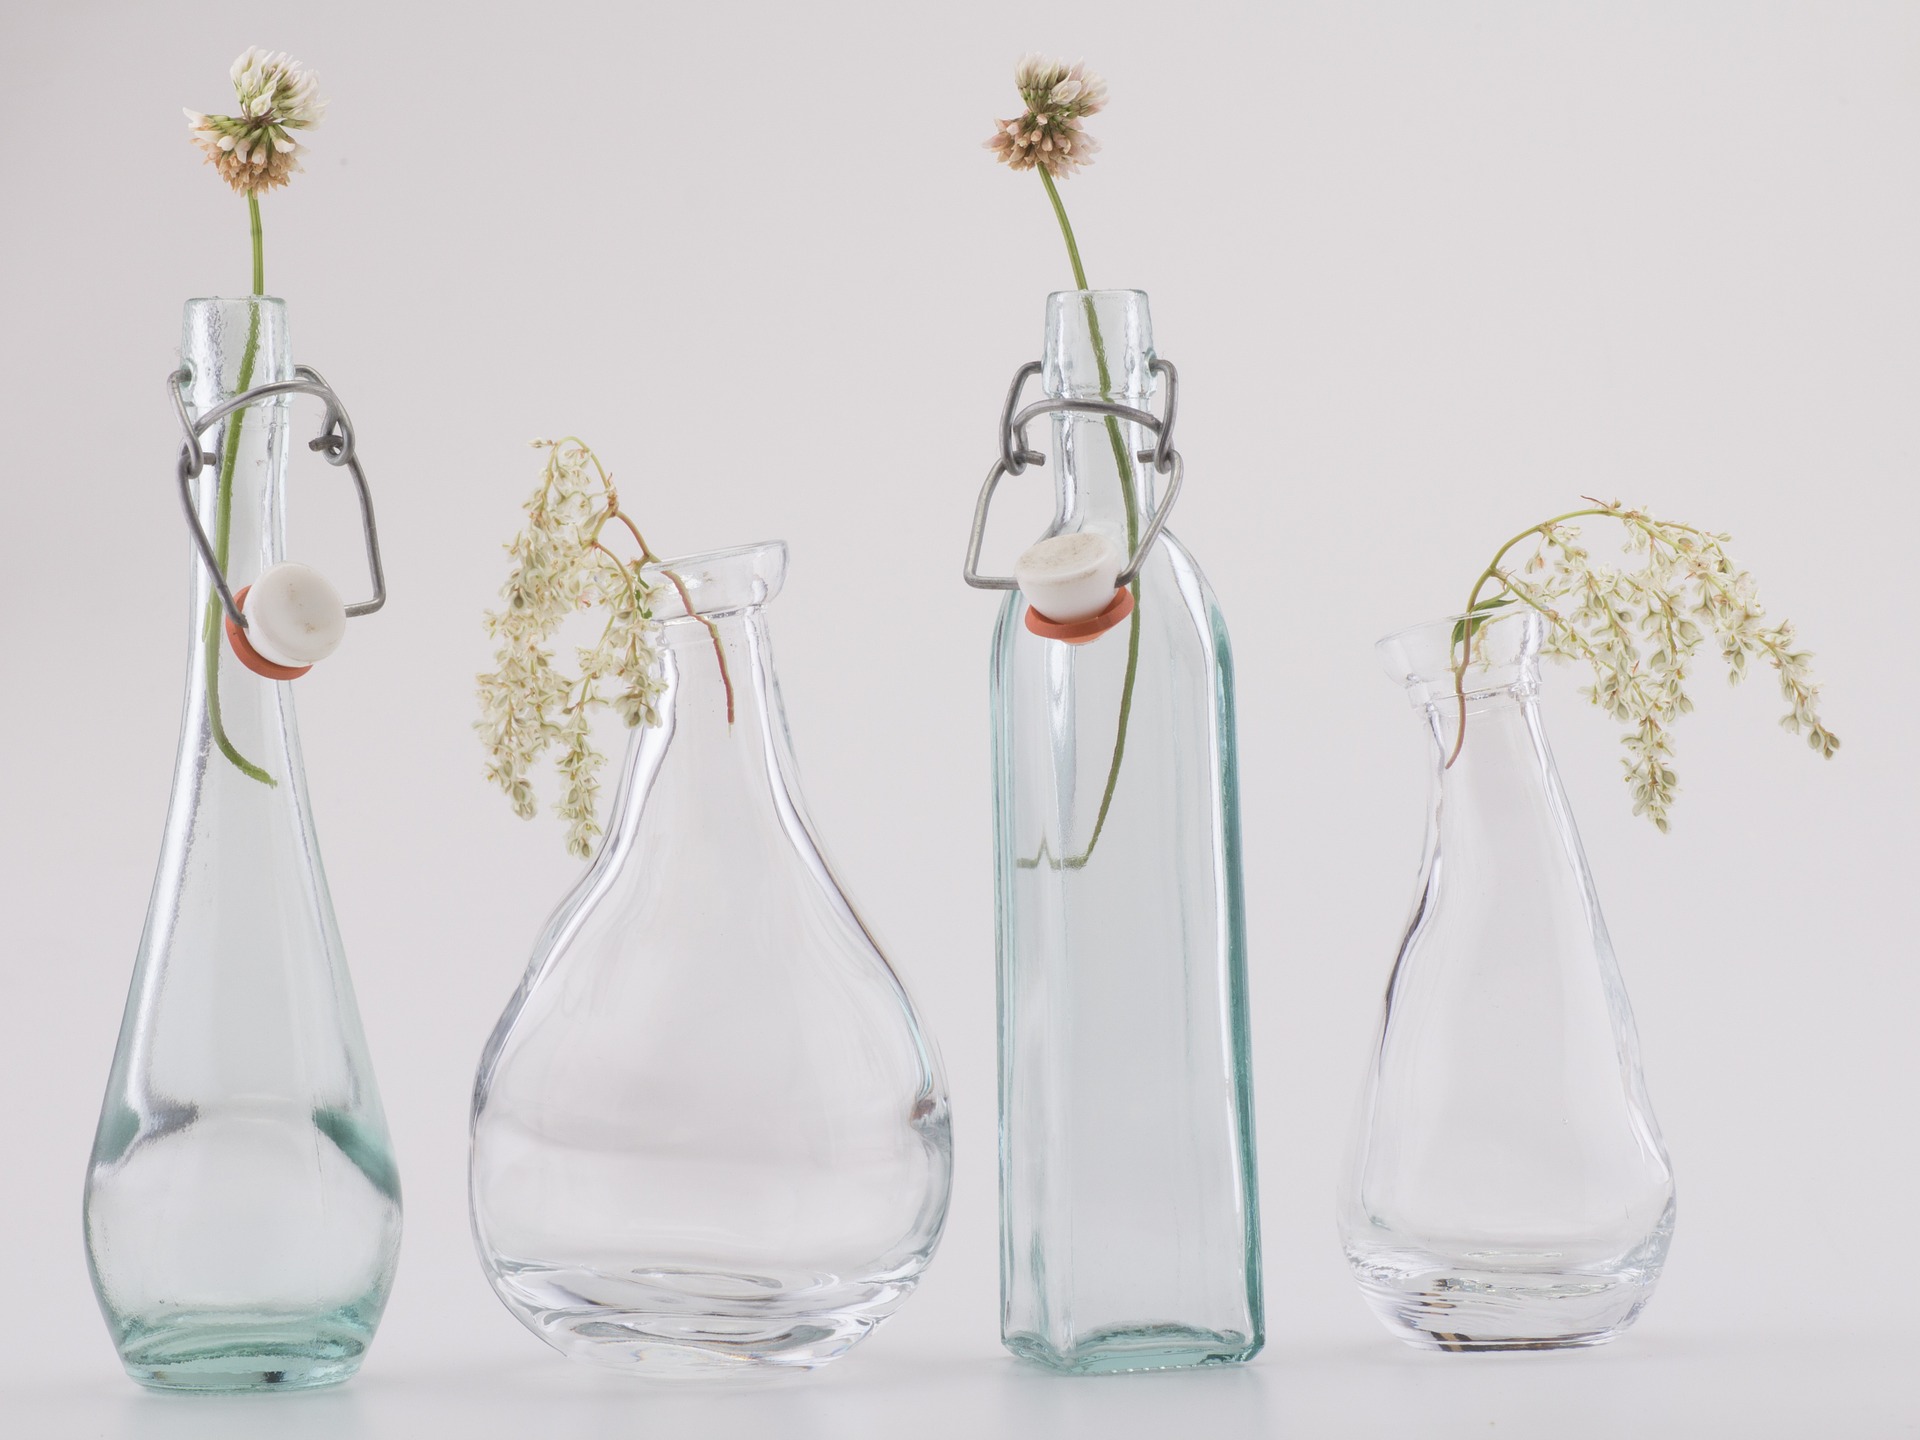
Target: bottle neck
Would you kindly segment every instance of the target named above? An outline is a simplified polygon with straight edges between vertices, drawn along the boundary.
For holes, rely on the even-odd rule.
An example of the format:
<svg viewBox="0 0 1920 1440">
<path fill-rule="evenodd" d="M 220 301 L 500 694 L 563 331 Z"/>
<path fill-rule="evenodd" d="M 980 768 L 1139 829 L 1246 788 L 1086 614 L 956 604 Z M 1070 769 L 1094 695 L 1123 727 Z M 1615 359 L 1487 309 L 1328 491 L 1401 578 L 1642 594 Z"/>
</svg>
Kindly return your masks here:
<svg viewBox="0 0 1920 1440">
<path fill-rule="evenodd" d="M 183 758 L 211 747 L 209 773 L 237 777 L 268 790 L 283 786 L 300 769 L 287 684 L 263 678 L 240 664 L 231 649 L 211 575 L 190 539 L 185 539 L 190 569 L 187 713 L 182 738 Z M 235 595 L 284 555 L 284 489 L 288 458 L 290 403 L 283 397 L 236 411 L 202 438 L 202 451 L 216 456 L 191 483 L 195 512 Z M 190 411 L 197 416 L 247 389 L 293 378 L 284 302 L 272 297 L 191 299 L 184 310 L 182 359 L 190 374 L 186 392 Z M 219 743 L 222 739 L 241 759 L 275 782 L 271 787 L 241 769 Z"/>
<path fill-rule="evenodd" d="M 236 593 L 284 555 L 284 499 L 290 402 L 283 398 L 249 406 L 216 425 L 202 440 L 202 450 L 218 457 L 192 482 L 196 514 L 226 572 L 229 586 Z M 191 411 L 198 416 L 246 389 L 293 378 L 284 303 L 268 296 L 236 299 L 199 299 L 186 302 L 181 356 L 191 375 L 186 394 Z M 203 562 L 189 541 L 191 571 L 190 620 L 195 638 L 214 586 Z"/>
<path fill-rule="evenodd" d="M 1043 364 L 1044 389 L 1050 398 L 1109 402 L 1151 411 L 1154 386 L 1152 339 L 1146 295 L 1132 291 L 1071 291 L 1049 296 Z M 1153 447 L 1153 432 L 1135 422 L 1063 411 L 1053 417 L 1058 523 L 1060 530 L 1099 529 L 1130 549 L 1154 508 L 1152 468 L 1137 459 L 1140 452 Z"/>
</svg>

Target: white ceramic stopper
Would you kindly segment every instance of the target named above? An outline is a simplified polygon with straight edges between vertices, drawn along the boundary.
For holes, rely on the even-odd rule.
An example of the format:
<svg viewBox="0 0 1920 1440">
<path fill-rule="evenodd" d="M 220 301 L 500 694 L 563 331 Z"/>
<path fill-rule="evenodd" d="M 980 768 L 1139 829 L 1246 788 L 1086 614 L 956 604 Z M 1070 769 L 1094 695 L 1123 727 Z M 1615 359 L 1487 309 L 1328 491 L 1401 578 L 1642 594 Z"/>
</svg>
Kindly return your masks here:
<svg viewBox="0 0 1920 1440">
<path fill-rule="evenodd" d="M 1070 623 L 1097 615 L 1112 602 L 1125 558 L 1116 544 L 1106 536 L 1090 530 L 1048 537 L 1026 550 L 1015 563 L 1014 576 L 1028 602 L 1046 619 L 1061 623 Z"/>
<path fill-rule="evenodd" d="M 345 635 L 346 615 L 341 597 L 326 577 L 307 565 L 284 561 L 269 568 L 250 586 L 244 606 L 247 640 L 261 656 L 272 663 L 295 668 L 311 665 L 332 655 Z"/>
</svg>

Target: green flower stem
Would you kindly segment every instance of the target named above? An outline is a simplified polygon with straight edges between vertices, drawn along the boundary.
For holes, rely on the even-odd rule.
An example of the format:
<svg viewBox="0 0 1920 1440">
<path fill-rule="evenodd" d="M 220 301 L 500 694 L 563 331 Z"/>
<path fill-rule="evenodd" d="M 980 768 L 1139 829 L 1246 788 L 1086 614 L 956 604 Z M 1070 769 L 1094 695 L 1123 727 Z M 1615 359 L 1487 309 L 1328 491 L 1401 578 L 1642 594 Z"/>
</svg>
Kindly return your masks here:
<svg viewBox="0 0 1920 1440">
<path fill-rule="evenodd" d="M 1042 182 L 1053 208 L 1066 245 L 1077 288 L 1084 292 L 1090 290 L 1073 231 L 1053 178 L 1044 166 L 1035 166 L 1036 170 Z M 1106 366 L 1103 356 L 1099 361 L 1103 373 Z"/>
<path fill-rule="evenodd" d="M 1454 667 L 1458 713 L 1456 743 L 1443 768 L 1452 768 L 1463 748 L 1467 714 L 1466 708 L 1465 675 L 1471 658 L 1473 636 L 1478 627 L 1474 619 L 1476 611 L 1484 607 L 1479 595 L 1489 581 L 1497 578 L 1501 562 L 1510 550 L 1531 536 L 1545 533 L 1550 527 L 1575 518 L 1616 513 L 1612 506 L 1582 509 L 1558 515 L 1518 533 L 1502 545 L 1474 583 L 1459 628 L 1460 655 Z M 1517 593 L 1503 582 L 1501 591 L 1496 594 Z"/>
<path fill-rule="evenodd" d="M 262 222 L 257 193 L 249 191 L 247 196 L 249 211 L 250 232 L 252 252 L 252 293 L 257 296 L 264 294 L 264 271 Z"/>
<path fill-rule="evenodd" d="M 225 733 L 219 693 L 219 666 L 222 650 L 222 606 L 217 588 L 210 587 L 203 637 L 209 723 L 213 739 L 220 752 L 245 775 L 271 788 L 277 783 L 267 771 L 242 756 Z M 222 444 L 216 499 L 214 550 L 218 566 L 224 574 L 229 562 L 232 521 L 234 478 L 240 439 L 247 412 L 244 407 L 229 418 Z M 248 193 L 252 251 L 252 295 L 264 295 L 263 237 L 257 194 Z M 257 360 L 260 318 L 258 306 L 252 308 L 235 393 L 250 389 Z"/>
<path fill-rule="evenodd" d="M 1138 671 L 1142 610 L 1142 582 L 1137 576 L 1132 586 L 1135 604 L 1129 620 L 1128 658 L 1124 675 L 1113 755 L 1100 807 L 1085 851 L 1062 862 L 1067 868 L 1083 868 L 1090 859 L 1102 832 L 1114 798 L 1121 769 Z M 1083 294 L 1103 401 L 1112 401 L 1111 374 L 1096 309 L 1071 225 L 1053 179 L 1044 166 L 1036 166 L 1063 235 L 1077 287 Z M 1139 519 L 1132 462 L 1117 418 L 1109 416 L 1105 423 L 1119 476 L 1126 519 L 1129 557 L 1138 544 Z"/>
</svg>

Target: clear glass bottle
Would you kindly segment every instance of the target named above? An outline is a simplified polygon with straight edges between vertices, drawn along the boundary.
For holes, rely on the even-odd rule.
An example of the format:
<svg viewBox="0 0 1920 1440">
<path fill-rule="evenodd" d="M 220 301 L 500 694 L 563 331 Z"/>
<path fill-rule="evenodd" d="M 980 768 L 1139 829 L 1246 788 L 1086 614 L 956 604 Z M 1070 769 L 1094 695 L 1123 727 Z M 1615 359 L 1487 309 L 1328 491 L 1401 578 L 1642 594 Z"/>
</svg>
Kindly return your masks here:
<svg viewBox="0 0 1920 1440">
<path fill-rule="evenodd" d="M 474 1096 L 469 1198 L 477 1246 L 495 1293 L 530 1330 L 570 1357 L 653 1376 L 740 1374 L 815 1367 L 842 1355 L 909 1296 L 942 1234 L 951 1181 L 950 1110 L 939 1060 L 896 976 L 827 866 L 804 811 L 763 613 L 785 578 L 786 546 L 776 542 L 672 562 L 695 611 L 663 589 L 661 724 L 633 730 L 606 837 L 583 878 L 551 919 L 481 1059 Z M 732 702 L 714 650 L 724 646 Z"/>
<path fill-rule="evenodd" d="M 1432 777 L 1425 852 L 1409 925 L 1388 983 L 1378 1047 L 1368 1073 L 1340 1215 L 1345 1249 L 1365 1296 L 1390 1330 L 1417 1346 L 1448 1350 L 1542 1349 L 1603 1343 L 1628 1326 L 1649 1299 L 1664 1264 L 1674 1220 L 1674 1180 L 1644 1088 L 1634 1023 L 1578 836 L 1537 709 L 1542 619 L 1523 610 L 1480 625 L 1465 678 L 1465 740 L 1450 767 L 1463 716 L 1453 671 L 1458 620 L 1441 621 L 1388 637 L 1378 648 L 1393 679 L 1405 685 L 1427 740 Z"/>
<path fill-rule="evenodd" d="M 1251 1358 L 1263 1342 L 1231 662 L 1226 626 L 1203 574 L 1179 541 L 1163 531 L 1139 571 L 1130 618 L 1087 644 L 1041 637 L 1023 623 L 1028 601 L 1012 591 L 1001 613 L 991 657 L 998 929 L 1003 1342 L 1015 1353 L 1063 1371 L 1089 1373 L 1223 1363 Z M 1048 299 L 1043 374 L 1047 396 L 1151 408 L 1153 352 L 1146 295 L 1114 291 L 1057 293 Z M 1136 458 L 1154 442 L 1141 425 L 1065 411 L 1054 416 L 1055 533 L 1097 529 L 1129 554 L 1155 508 L 1153 467 Z"/>
<path fill-rule="evenodd" d="M 377 1325 L 394 1276 L 401 1230 L 399 1184 L 313 829 L 290 686 L 247 671 L 228 648 L 205 568 L 190 548 L 189 669 L 180 745 L 162 852 L 87 1179 L 84 1206 L 87 1250 L 96 1293 L 128 1373 L 149 1387 L 204 1390 L 291 1388 L 339 1382 L 355 1373 Z M 251 406 L 221 425 L 218 453 L 232 451 L 230 511 L 221 518 L 219 465 L 209 465 L 198 480 L 197 509 L 209 536 L 227 535 L 228 574 L 236 589 L 282 558 L 288 410 L 284 399 Z M 182 350 L 199 414 L 246 387 L 291 378 L 284 304 L 272 297 L 188 301 Z M 221 748 L 220 738 L 258 774 L 245 773 Z"/>
</svg>

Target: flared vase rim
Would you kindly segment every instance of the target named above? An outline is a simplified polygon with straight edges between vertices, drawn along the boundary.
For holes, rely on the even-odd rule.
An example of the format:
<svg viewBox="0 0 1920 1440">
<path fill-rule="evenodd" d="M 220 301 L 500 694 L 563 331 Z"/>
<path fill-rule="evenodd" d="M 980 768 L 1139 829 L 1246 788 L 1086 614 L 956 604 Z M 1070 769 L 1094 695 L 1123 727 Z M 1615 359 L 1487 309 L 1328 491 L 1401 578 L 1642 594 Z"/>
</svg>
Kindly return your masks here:
<svg viewBox="0 0 1920 1440">
<path fill-rule="evenodd" d="M 1399 628 L 1380 637 L 1375 643 L 1376 649 L 1424 632 L 1433 632 L 1445 626 L 1449 632 L 1468 617 L 1462 613 L 1453 613 Z M 1516 619 L 1525 617 L 1539 621 L 1542 617 L 1530 607 L 1519 605 L 1490 616 L 1485 611 L 1478 613 L 1482 630 Z"/>
<path fill-rule="evenodd" d="M 1443 679 L 1450 688 L 1453 683 L 1450 664 L 1436 666 L 1395 664 L 1394 656 L 1410 657 L 1418 650 L 1432 646 L 1432 654 L 1451 654 L 1454 633 L 1469 617 L 1461 612 L 1410 625 L 1388 633 L 1375 642 L 1374 650 L 1389 678 L 1402 685 L 1431 685 Z M 1534 608 L 1518 602 L 1512 607 L 1490 614 L 1484 611 L 1474 615 L 1478 635 L 1520 636 L 1519 640 L 1506 642 L 1517 647 L 1521 653 L 1503 656 L 1489 666 L 1485 648 L 1480 649 L 1475 659 L 1476 668 L 1511 667 L 1537 657 L 1545 632 L 1544 617 Z"/>
<path fill-rule="evenodd" d="M 655 603 L 655 619 L 661 623 L 733 612 L 764 605 L 777 596 L 783 587 L 788 560 L 788 548 L 785 540 L 773 539 L 661 559 L 644 567 L 643 573 L 657 581 L 661 592 Z M 685 587 L 684 598 L 680 587 L 664 577 L 670 571 Z"/>
</svg>

